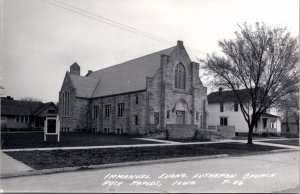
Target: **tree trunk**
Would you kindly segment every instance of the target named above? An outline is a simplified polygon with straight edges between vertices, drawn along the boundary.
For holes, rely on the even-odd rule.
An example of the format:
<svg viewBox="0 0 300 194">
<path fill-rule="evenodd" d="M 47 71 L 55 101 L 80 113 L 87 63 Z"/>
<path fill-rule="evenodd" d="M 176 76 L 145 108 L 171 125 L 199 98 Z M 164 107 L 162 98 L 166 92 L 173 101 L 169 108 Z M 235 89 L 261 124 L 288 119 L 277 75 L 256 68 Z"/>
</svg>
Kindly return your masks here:
<svg viewBox="0 0 300 194">
<path fill-rule="evenodd" d="M 248 136 L 248 140 L 247 144 L 253 144 L 252 139 L 253 126 L 250 125 L 249 128 Z"/>
</svg>

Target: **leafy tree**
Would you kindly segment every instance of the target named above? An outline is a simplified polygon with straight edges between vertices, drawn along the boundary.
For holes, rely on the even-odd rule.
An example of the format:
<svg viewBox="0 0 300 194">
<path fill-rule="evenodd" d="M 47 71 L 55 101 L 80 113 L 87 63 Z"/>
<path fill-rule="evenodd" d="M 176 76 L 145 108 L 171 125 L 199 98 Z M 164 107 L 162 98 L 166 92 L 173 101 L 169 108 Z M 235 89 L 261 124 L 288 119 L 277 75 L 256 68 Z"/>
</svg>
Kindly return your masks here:
<svg viewBox="0 0 300 194">
<path fill-rule="evenodd" d="M 274 27 L 270 27 L 263 23 L 257 23 L 253 26 L 246 23 L 239 25 L 240 31 L 235 32 L 236 38 L 229 40 L 225 40 L 219 41 L 219 46 L 221 47 L 223 55 L 218 56 L 214 53 L 206 58 L 204 67 L 214 78 L 214 85 L 224 87 L 233 91 L 246 121 L 248 126 L 248 144 L 252 144 L 252 135 L 253 129 L 260 117 L 266 110 L 270 108 L 287 95 L 298 90 L 299 72 L 297 67 L 299 60 L 299 48 L 297 39 L 291 36 L 287 29 L 278 26 Z M 246 101 L 245 98 L 245 93 L 240 93 L 240 89 L 246 90 Z"/>
</svg>

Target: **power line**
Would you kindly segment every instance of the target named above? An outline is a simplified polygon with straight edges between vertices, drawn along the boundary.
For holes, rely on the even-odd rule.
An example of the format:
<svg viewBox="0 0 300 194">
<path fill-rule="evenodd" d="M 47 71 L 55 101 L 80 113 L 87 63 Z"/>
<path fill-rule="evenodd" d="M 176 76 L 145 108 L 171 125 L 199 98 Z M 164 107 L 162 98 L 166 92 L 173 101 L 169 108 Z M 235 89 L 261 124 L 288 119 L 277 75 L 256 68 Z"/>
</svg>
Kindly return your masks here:
<svg viewBox="0 0 300 194">
<path fill-rule="evenodd" d="M 131 27 L 120 23 L 116 21 L 110 19 L 103 16 L 101 16 L 97 14 L 90 12 L 87 11 L 71 5 L 69 4 L 64 3 L 57 0 L 52 0 L 54 1 L 75 9 L 89 14 L 100 18 L 108 21 L 114 24 L 116 24 L 129 29 L 145 34 L 162 40 L 170 43 L 171 45 L 173 42 L 168 40 L 152 34 L 142 31 L 136 28 Z"/>
<path fill-rule="evenodd" d="M 131 27 L 120 23 L 116 21 L 110 19 L 99 15 L 71 5 L 69 4 L 64 3 L 57 0 L 52 0 L 56 2 L 57 3 L 50 2 L 46 0 L 40 0 L 44 2 L 55 6 L 66 10 L 80 15 L 97 21 L 100 22 L 110 25 L 114 27 L 119 28 L 132 33 L 140 35 L 144 35 L 143 36 L 148 38 L 154 40 L 167 44 L 173 45 L 173 41 L 168 40 L 152 34 L 150 33 L 145 32 L 136 28 Z M 200 53 L 205 54 L 207 54 L 204 52 L 190 47 L 186 47 Z M 60 4 L 55 4 L 58 3 Z"/>
</svg>

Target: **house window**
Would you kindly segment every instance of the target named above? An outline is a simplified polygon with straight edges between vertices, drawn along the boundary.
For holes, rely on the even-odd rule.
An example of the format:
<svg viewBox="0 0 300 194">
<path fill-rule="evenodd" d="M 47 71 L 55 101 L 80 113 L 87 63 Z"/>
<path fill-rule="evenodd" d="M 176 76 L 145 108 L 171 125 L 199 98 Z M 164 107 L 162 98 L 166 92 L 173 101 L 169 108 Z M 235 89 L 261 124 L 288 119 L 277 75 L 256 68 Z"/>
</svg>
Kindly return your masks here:
<svg viewBox="0 0 300 194">
<path fill-rule="evenodd" d="M 124 103 L 119 103 L 118 106 L 118 117 L 123 117 L 124 111 L 125 106 Z"/>
<path fill-rule="evenodd" d="M 178 63 L 175 68 L 175 77 L 174 75 L 175 88 L 180 89 L 185 89 L 186 77 L 186 71 L 184 65 L 182 63 Z"/>
<path fill-rule="evenodd" d="M 47 112 L 51 114 L 54 114 L 55 112 L 55 110 L 51 109 L 50 108 Z"/>
<path fill-rule="evenodd" d="M 234 111 L 237 112 L 238 112 L 238 105 L 239 105 L 237 101 L 235 101 L 234 104 Z"/>
<path fill-rule="evenodd" d="M 167 119 L 171 118 L 170 117 L 170 110 L 168 110 L 167 113 Z"/>
<path fill-rule="evenodd" d="M 98 118 L 98 116 L 99 106 L 93 106 L 93 112 L 92 110 L 93 118 Z"/>
<path fill-rule="evenodd" d="M 196 120 L 199 121 L 199 112 L 197 112 L 196 115 Z"/>
<path fill-rule="evenodd" d="M 21 123 L 24 123 L 24 116 L 21 116 Z"/>
<path fill-rule="evenodd" d="M 224 112 L 224 103 L 222 102 L 220 102 L 220 112 Z"/>
<path fill-rule="evenodd" d="M 228 124 L 228 118 L 226 117 L 220 117 L 220 125 L 223 126 L 227 126 Z"/>
<path fill-rule="evenodd" d="M 138 95 L 135 95 L 135 103 L 136 105 L 140 102 L 139 101 Z"/>
<path fill-rule="evenodd" d="M 109 118 L 110 116 L 111 109 L 111 105 L 109 104 L 104 106 L 105 114 L 105 118 Z"/>
<path fill-rule="evenodd" d="M 154 124 L 159 124 L 159 113 L 158 112 L 154 112 Z"/>
<path fill-rule="evenodd" d="M 135 122 L 135 125 L 138 125 L 138 115 L 135 115 L 135 120 L 134 118 Z"/>
</svg>

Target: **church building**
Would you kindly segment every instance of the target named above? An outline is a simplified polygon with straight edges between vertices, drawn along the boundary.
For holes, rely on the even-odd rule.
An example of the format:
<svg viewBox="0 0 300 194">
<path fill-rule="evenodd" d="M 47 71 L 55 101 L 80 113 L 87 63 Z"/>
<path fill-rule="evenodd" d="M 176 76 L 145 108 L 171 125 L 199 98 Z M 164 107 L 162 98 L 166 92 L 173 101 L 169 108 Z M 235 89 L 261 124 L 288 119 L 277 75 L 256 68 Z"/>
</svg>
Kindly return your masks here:
<svg viewBox="0 0 300 194">
<path fill-rule="evenodd" d="M 191 61 L 185 48 L 182 41 L 178 41 L 176 46 L 119 64 L 96 71 L 90 71 L 83 77 L 80 72 L 80 66 L 76 63 L 70 66 L 70 72 L 67 70 L 59 95 L 59 112 L 62 132 L 72 132 L 83 131 L 107 134 L 137 134 L 144 135 L 160 130 L 164 130 L 170 127 L 178 126 L 183 129 L 192 127 L 198 129 L 206 128 L 206 123 L 207 89 L 201 82 L 199 76 L 199 64 Z"/>
</svg>

